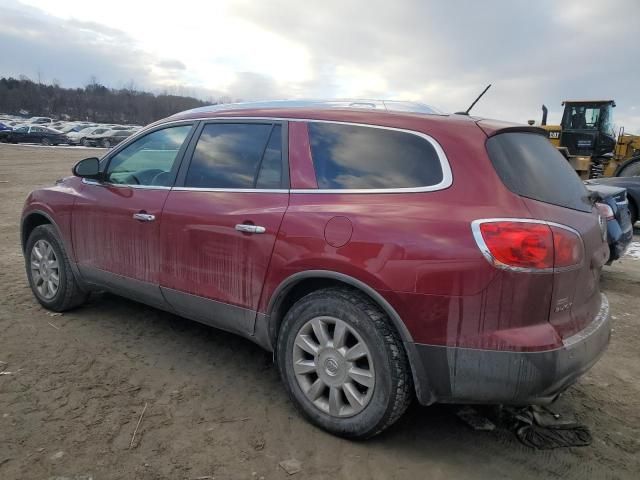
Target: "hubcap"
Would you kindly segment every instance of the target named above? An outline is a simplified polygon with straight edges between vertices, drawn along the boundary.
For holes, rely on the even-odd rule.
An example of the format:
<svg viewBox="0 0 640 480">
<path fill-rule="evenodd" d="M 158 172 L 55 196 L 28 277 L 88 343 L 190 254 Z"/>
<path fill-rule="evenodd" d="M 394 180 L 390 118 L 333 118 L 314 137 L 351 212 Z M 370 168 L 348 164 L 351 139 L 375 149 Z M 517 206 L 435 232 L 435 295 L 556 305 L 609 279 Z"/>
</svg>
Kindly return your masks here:
<svg viewBox="0 0 640 480">
<path fill-rule="evenodd" d="M 355 415 L 364 409 L 370 401 L 375 385 L 375 375 L 372 357 L 368 347 L 360 335 L 344 321 L 334 317 L 320 316 L 312 319 L 305 323 L 296 335 L 293 351 L 293 367 L 297 382 L 305 396 L 318 408 L 322 411 L 336 417 L 347 417 Z"/>
<path fill-rule="evenodd" d="M 59 263 L 54 251 L 50 244 L 45 240 L 40 239 L 33 246 L 30 256 L 30 264 L 32 281 L 35 289 L 41 297 L 48 300 L 53 298 L 56 294 L 58 290 L 60 281 L 59 274 Z"/>
</svg>

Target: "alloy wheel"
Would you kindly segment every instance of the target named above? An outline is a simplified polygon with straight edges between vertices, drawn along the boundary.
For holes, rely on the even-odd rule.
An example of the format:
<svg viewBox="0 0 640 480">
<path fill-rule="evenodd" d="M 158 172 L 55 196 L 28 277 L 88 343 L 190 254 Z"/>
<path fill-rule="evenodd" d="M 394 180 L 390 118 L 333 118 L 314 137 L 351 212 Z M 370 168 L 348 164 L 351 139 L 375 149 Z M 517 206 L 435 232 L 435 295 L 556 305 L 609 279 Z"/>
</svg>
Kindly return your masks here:
<svg viewBox="0 0 640 480">
<path fill-rule="evenodd" d="M 50 243 L 40 238 L 34 245 L 31 251 L 30 258 L 30 264 L 32 280 L 34 287 L 42 298 L 49 300 L 53 298 L 58 291 L 60 283 L 60 266 L 56 255 Z"/>
<path fill-rule="evenodd" d="M 303 325 L 296 335 L 292 355 L 293 369 L 298 385 L 306 397 L 320 410 L 334 417 L 349 417 L 357 414 L 365 408 L 371 399 L 375 385 L 375 374 L 373 360 L 369 347 L 355 329 L 345 322 L 337 318 L 328 316 L 319 316 L 310 320 Z"/>
</svg>

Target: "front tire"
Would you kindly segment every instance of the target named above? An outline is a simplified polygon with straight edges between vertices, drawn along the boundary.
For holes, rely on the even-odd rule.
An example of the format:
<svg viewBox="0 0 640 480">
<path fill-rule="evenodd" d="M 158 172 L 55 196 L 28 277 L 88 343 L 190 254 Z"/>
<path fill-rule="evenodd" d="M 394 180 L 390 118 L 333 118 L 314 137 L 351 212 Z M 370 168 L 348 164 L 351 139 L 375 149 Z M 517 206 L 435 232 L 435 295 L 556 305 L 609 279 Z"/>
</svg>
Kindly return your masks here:
<svg viewBox="0 0 640 480">
<path fill-rule="evenodd" d="M 58 312 L 69 310 L 78 306 L 85 302 L 88 294 L 81 289 L 76 280 L 71 269 L 70 261 L 55 230 L 52 225 L 40 225 L 33 230 L 27 241 L 25 252 L 25 258 L 27 275 L 30 286 L 34 295 L 40 304 L 46 308 Z"/>
<path fill-rule="evenodd" d="M 336 435 L 353 439 L 362 439 L 372 437 L 390 426 L 402 416 L 412 400 L 412 379 L 408 360 L 399 335 L 384 312 L 365 295 L 353 289 L 336 287 L 313 292 L 296 302 L 286 315 L 280 328 L 277 345 L 278 367 L 288 393 L 296 406 L 310 422 Z"/>
</svg>

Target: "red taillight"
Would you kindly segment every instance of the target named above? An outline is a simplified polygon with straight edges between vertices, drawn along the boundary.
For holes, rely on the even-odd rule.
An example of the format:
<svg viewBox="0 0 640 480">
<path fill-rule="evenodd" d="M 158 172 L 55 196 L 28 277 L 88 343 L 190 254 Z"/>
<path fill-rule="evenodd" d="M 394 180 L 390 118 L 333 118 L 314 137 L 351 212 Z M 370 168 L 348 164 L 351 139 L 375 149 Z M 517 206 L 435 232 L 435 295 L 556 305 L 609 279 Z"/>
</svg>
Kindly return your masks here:
<svg viewBox="0 0 640 480">
<path fill-rule="evenodd" d="M 533 271 L 540 270 L 549 271 L 555 268 L 564 268 L 578 265 L 582 258 L 582 243 L 580 237 L 572 231 L 556 225 L 550 225 L 544 222 L 535 222 L 507 220 L 481 220 L 473 223 L 473 228 L 477 243 L 489 261 L 500 268 L 529 270 Z"/>
<path fill-rule="evenodd" d="M 582 244 L 581 240 L 577 234 L 569 230 L 553 225 L 550 226 L 553 235 L 554 245 L 554 268 L 565 268 L 580 264 L 582 260 Z"/>
</svg>

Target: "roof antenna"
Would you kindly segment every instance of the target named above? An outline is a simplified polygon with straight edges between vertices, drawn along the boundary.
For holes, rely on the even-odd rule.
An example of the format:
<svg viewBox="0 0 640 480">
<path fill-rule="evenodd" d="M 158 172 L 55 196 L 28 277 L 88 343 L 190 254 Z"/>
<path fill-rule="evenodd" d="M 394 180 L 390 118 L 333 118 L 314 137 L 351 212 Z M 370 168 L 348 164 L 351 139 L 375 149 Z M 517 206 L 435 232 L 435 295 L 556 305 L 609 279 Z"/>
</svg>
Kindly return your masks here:
<svg viewBox="0 0 640 480">
<path fill-rule="evenodd" d="M 471 110 L 475 105 L 483 96 L 492 85 L 490 83 L 482 92 L 473 102 L 466 111 L 462 112 L 456 112 L 456 114 L 465 115 L 469 116 L 468 115 Z"/>
</svg>

